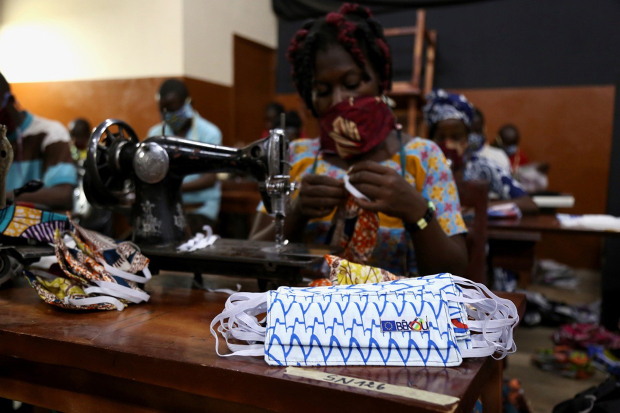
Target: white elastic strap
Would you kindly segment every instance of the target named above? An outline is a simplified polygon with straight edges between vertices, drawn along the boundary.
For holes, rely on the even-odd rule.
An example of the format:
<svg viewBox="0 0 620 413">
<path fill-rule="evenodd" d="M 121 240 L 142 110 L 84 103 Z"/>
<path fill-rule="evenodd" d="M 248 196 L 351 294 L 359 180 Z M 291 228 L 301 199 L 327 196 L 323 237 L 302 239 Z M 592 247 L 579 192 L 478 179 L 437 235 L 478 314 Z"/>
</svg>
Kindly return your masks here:
<svg viewBox="0 0 620 413">
<path fill-rule="evenodd" d="M 98 285 L 105 294 L 111 295 L 115 297 L 125 299 L 134 303 L 147 302 L 150 297 L 147 293 L 140 291 L 114 283 L 103 281 L 94 280 L 94 283 Z"/>
<path fill-rule="evenodd" d="M 111 266 L 102 260 L 100 262 L 104 267 L 107 272 L 113 275 L 132 281 L 140 283 L 145 283 L 149 281 L 151 277 L 151 274 L 149 270 L 145 268 L 147 271 L 143 270 L 145 277 L 141 276 L 127 272 Z"/>
<path fill-rule="evenodd" d="M 346 174 L 343 179 L 344 181 L 345 189 L 352 195 L 356 198 L 361 199 L 368 201 L 370 201 L 370 199 L 361 192 L 350 183 L 348 174 L 347 176 Z"/>
<path fill-rule="evenodd" d="M 266 312 L 268 293 L 235 293 L 229 297 L 226 302 L 224 311 L 215 317 L 212 321 L 210 326 L 210 330 L 216 341 L 216 353 L 221 356 L 230 356 L 234 355 L 243 356 L 264 356 L 264 344 L 258 344 L 257 341 L 264 341 L 266 330 L 266 327 L 259 324 L 264 323 L 265 319 L 259 321 L 255 316 Z M 218 331 L 224 337 L 227 346 L 233 353 L 225 354 L 220 354 L 219 349 Z M 250 344 L 240 344 L 230 343 L 229 339 L 250 341 Z M 219 322 L 221 325 L 217 327 L 217 333 L 214 328 Z"/>
<path fill-rule="evenodd" d="M 123 311 L 124 307 L 123 303 L 116 299 L 112 297 L 106 296 L 95 297 L 83 298 L 71 299 L 66 296 L 64 301 L 66 304 L 70 304 L 78 306 L 86 306 L 94 304 L 108 303 L 114 305 L 118 311 Z"/>
<path fill-rule="evenodd" d="M 497 359 L 503 358 L 507 355 L 516 351 L 516 345 L 513 339 L 513 331 L 519 320 L 517 309 L 512 301 L 498 297 L 485 286 L 461 277 L 453 276 L 454 282 L 462 287 L 462 297 L 450 297 L 451 301 L 467 304 L 466 309 L 468 316 L 475 318 L 466 322 L 471 333 L 471 339 L 472 349 L 461 349 L 462 357 L 482 357 L 490 355 Z M 498 358 L 494 355 L 499 352 Z"/>
<path fill-rule="evenodd" d="M 212 229 L 208 224 L 202 227 L 206 234 L 198 233 L 191 239 L 179 246 L 177 250 L 181 252 L 192 252 L 201 249 L 203 249 L 214 244 L 221 237 L 218 235 L 214 235 Z"/>
</svg>

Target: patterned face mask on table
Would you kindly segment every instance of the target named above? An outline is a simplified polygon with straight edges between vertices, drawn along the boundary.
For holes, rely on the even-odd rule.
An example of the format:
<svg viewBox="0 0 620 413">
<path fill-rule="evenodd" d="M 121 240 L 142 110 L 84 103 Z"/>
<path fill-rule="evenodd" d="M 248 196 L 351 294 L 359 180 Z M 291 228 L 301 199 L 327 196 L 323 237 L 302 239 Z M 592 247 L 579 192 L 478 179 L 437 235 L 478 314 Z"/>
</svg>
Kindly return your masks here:
<svg viewBox="0 0 620 413">
<path fill-rule="evenodd" d="M 498 354 L 497 359 L 517 350 L 511 334 L 518 321 L 517 309 L 511 301 L 497 297 L 484 286 L 450 274 L 439 274 L 417 278 L 407 278 L 372 284 L 300 288 L 284 287 L 264 293 L 235 293 L 227 300 L 224 311 L 213 319 L 210 330 L 216 339 L 216 350 L 220 356 L 263 356 L 268 364 L 281 366 L 288 365 L 318 366 L 339 365 L 458 366 L 464 357 L 481 357 Z M 218 347 L 218 332 L 222 335 L 232 353 L 220 355 Z M 266 313 L 260 322 L 257 317 Z"/>
<path fill-rule="evenodd" d="M 107 310 L 115 309 L 122 311 L 127 304 L 148 301 L 149 295 L 136 284 L 148 282 L 151 276 L 148 266 L 149 260 L 145 257 L 129 242 L 117 244 L 112 240 L 93 231 L 86 230 L 73 223 L 74 231 L 61 236 L 60 230 L 56 232 L 54 247 L 62 275 L 55 275 L 41 271 L 25 271 L 25 276 L 42 299 L 49 304 L 69 309 L 92 310 L 90 309 Z M 137 275 L 140 271 L 144 275 Z"/>
</svg>

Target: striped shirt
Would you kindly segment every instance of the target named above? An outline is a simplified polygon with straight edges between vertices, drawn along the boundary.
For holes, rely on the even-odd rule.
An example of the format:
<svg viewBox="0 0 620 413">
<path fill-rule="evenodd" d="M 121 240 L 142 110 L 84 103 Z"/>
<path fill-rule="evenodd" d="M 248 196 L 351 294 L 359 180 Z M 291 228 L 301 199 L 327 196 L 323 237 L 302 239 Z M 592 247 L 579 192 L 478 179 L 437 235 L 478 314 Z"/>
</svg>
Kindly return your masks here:
<svg viewBox="0 0 620 413">
<path fill-rule="evenodd" d="M 7 176 L 7 192 L 21 187 L 31 180 L 42 180 L 45 187 L 51 187 L 62 184 L 69 184 L 75 186 L 77 182 L 77 172 L 70 151 L 70 136 L 68 130 L 60 123 L 27 113 L 20 127 L 22 139 L 18 139 L 18 133 L 14 132 L 8 136 L 14 151 L 14 160 Z"/>
</svg>

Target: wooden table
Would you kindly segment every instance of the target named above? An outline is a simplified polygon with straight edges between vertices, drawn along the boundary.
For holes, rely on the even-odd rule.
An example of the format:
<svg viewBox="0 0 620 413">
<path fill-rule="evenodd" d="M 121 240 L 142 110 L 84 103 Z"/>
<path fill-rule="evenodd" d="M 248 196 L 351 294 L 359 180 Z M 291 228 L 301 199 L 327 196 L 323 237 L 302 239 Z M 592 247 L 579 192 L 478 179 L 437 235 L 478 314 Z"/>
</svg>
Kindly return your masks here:
<svg viewBox="0 0 620 413">
<path fill-rule="evenodd" d="M 424 401 L 287 375 L 284 368 L 270 367 L 259 357 L 218 357 L 214 350 L 214 340 L 209 330 L 210 320 L 222 310 L 226 295 L 191 289 L 191 276 L 160 275 L 146 286 L 152 297 L 148 303 L 129 307 L 122 311 L 74 313 L 45 305 L 21 277 L 13 288 L 0 291 L 0 396 L 64 412 L 105 411 L 226 411 L 241 412 L 264 411 L 294 412 L 395 411 L 412 408 L 426 412 L 449 411 L 470 412 L 477 398 L 482 397 L 486 411 L 500 411 L 501 363 L 489 358 L 469 359 L 457 368 L 347 367 L 314 368 L 310 370 L 337 374 L 454 396 L 461 400 L 457 405 L 442 408 Z M 524 309 L 524 295 L 514 294 L 506 296 L 515 301 L 521 315 Z"/>
</svg>

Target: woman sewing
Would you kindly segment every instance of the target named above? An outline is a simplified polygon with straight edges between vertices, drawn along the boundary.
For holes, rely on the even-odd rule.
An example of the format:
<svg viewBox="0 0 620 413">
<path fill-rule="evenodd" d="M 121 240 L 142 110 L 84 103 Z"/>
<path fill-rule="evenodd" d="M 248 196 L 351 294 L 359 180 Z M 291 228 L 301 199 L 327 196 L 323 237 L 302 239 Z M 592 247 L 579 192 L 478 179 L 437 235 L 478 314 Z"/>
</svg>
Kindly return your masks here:
<svg viewBox="0 0 620 413">
<path fill-rule="evenodd" d="M 383 29 L 366 8 L 345 4 L 338 12 L 305 24 L 292 39 L 288 53 L 294 82 L 301 97 L 319 121 L 321 133 L 318 139 L 301 139 L 291 143 L 291 179 L 300 184 L 284 226 L 285 237 L 291 241 L 334 245 L 334 237 L 343 232 L 362 257 L 362 262 L 402 275 L 422 275 L 446 272 L 462 275 L 467 265 L 467 253 L 464 233 L 466 229 L 460 213 L 460 205 L 452 173 L 440 149 L 432 142 L 406 135 L 396 123 L 394 114 L 381 95 L 391 87 L 392 66 L 390 52 L 383 34 Z M 275 233 L 273 218 L 259 211 L 250 239 L 273 240 Z M 352 198 L 344 183 L 346 175 L 352 187 L 367 198 Z"/>
</svg>

